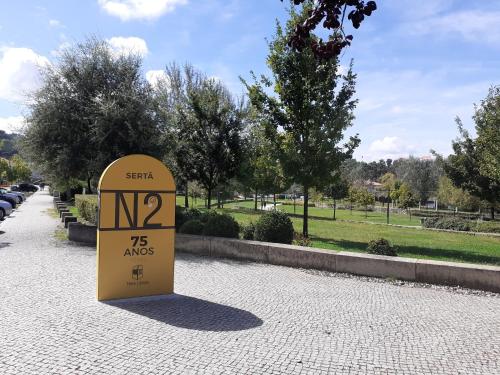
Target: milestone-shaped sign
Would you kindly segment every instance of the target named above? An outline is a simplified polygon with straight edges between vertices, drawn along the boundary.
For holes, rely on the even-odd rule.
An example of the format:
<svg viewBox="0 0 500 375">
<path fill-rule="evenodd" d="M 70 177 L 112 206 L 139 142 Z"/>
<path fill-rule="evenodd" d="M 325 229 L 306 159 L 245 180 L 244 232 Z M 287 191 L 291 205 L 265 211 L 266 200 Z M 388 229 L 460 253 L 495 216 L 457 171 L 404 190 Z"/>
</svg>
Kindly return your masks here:
<svg viewBox="0 0 500 375">
<path fill-rule="evenodd" d="M 173 292 L 175 222 L 175 183 L 171 173 L 160 160 L 144 155 L 131 155 L 119 159 L 109 165 L 103 173 L 99 182 L 99 203 L 97 245 L 97 300 L 105 300 L 164 294 L 169 294 Z"/>
</svg>

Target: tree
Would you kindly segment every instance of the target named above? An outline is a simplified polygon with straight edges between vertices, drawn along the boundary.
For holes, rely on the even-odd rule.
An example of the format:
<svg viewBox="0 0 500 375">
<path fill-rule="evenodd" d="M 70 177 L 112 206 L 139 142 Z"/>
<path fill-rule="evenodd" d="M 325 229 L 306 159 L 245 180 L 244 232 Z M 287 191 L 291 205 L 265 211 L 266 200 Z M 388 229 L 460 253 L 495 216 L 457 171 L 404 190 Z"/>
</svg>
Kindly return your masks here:
<svg viewBox="0 0 500 375">
<path fill-rule="evenodd" d="M 477 140 L 472 139 L 469 134 L 464 128 L 461 121 L 458 117 L 456 120 L 461 137 L 452 142 L 454 152 L 444 163 L 444 169 L 448 177 L 452 180 L 454 185 L 468 191 L 470 194 L 488 202 L 490 206 L 491 218 L 495 219 L 495 209 L 500 199 L 500 180 L 496 179 L 494 175 L 483 174 L 482 167 L 483 156 L 482 152 L 482 146 L 478 146 Z"/>
<path fill-rule="evenodd" d="M 324 59 L 335 58 L 341 53 L 342 49 L 350 45 L 353 38 L 352 35 L 345 35 L 343 26 L 346 13 L 354 28 L 358 29 L 365 16 L 370 16 L 377 8 L 376 4 L 373 0 L 366 3 L 361 0 L 317 0 L 308 12 L 308 17 L 302 22 L 297 24 L 293 33 L 288 42 L 290 46 L 301 52 L 306 47 L 311 48 L 316 57 Z M 313 37 L 312 33 L 324 19 L 323 27 L 331 31 L 331 35 L 326 43 L 317 37 Z M 307 0 L 293 0 L 293 4 L 297 5 L 310 2 Z"/>
<path fill-rule="evenodd" d="M 344 178 L 340 175 L 337 176 L 331 185 L 329 185 L 326 192 L 333 200 L 333 220 L 336 220 L 336 212 L 337 200 L 343 199 L 343 198 L 347 197 L 349 190 L 349 182 Z"/>
<path fill-rule="evenodd" d="M 2 183 L 2 184 L 8 181 L 9 180 L 10 170 L 10 165 L 8 160 L 4 158 L 0 157 L 0 183 Z"/>
<path fill-rule="evenodd" d="M 164 134 L 170 141 L 163 157 L 165 163 L 173 171 L 176 181 L 176 185 L 184 189 L 184 206 L 188 208 L 189 183 L 194 177 L 194 168 L 190 161 L 190 156 L 179 152 L 180 148 L 185 152 L 189 146 L 187 145 L 180 146 L 185 140 L 181 131 L 185 125 L 186 117 L 189 112 L 189 96 L 192 91 L 200 90 L 204 77 L 202 73 L 198 71 L 190 64 L 185 64 L 182 68 L 174 62 L 165 67 L 164 76 L 156 82 L 154 92 L 158 110 L 158 117 L 163 124 Z"/>
<path fill-rule="evenodd" d="M 161 150 L 157 142 L 160 132 L 155 119 L 150 85 L 142 77 L 140 57 L 135 55 L 114 55 L 107 42 L 92 38 L 64 50 L 57 64 L 43 69 L 42 86 L 33 96 L 22 143 L 22 151 L 40 172 L 62 186 L 75 179 L 87 181 L 88 192 L 92 191 L 91 182 L 96 180 L 109 163 L 122 156 L 135 153 L 142 153 L 157 157 Z"/>
<path fill-rule="evenodd" d="M 369 192 L 366 188 L 359 188 L 361 189 L 357 189 L 357 191 L 355 195 L 356 202 L 361 205 L 365 207 L 365 217 L 367 217 L 368 207 L 369 205 L 373 205 L 375 203 L 375 199 L 374 195 Z"/>
<path fill-rule="evenodd" d="M 422 203 L 426 203 L 432 193 L 436 190 L 439 177 L 442 173 L 437 163 L 433 160 L 423 160 L 411 156 L 407 159 L 401 159 L 397 161 L 395 168 L 397 177 L 407 184 L 412 190 L 416 199 L 417 199 Z"/>
<path fill-rule="evenodd" d="M 380 182 L 382 183 L 383 187 L 387 192 L 387 196 L 386 200 L 387 206 L 386 216 L 387 218 L 387 224 L 389 224 L 389 220 L 390 210 L 389 204 L 391 199 L 391 191 L 393 191 L 396 187 L 396 176 L 392 173 L 388 172 L 381 177 Z"/>
<path fill-rule="evenodd" d="M 274 141 L 285 176 L 304 187 L 303 235 L 308 237 L 308 209 L 309 189 L 314 187 L 321 191 L 333 181 L 335 172 L 339 170 L 341 163 L 352 156 L 353 151 L 360 141 L 357 137 L 352 137 L 345 145 L 340 145 L 343 139 L 345 129 L 351 125 L 354 117 L 353 112 L 356 102 L 353 98 L 355 90 L 355 76 L 352 70 L 352 64 L 347 74 L 341 77 L 338 67 L 338 59 L 323 61 L 316 58 L 311 47 L 307 44 L 300 53 L 287 44 L 297 24 L 304 21 L 313 6 L 313 2 L 308 1 L 304 4 L 300 15 L 291 8 L 290 18 L 284 31 L 278 23 L 275 38 L 269 44 L 268 64 L 272 72 L 273 79 L 263 78 L 251 86 L 245 83 L 248 89 L 250 100 L 267 125 L 268 137 Z M 276 95 L 268 94 L 267 89 L 273 87 Z M 340 77 L 343 82 L 339 85 Z"/>
<path fill-rule="evenodd" d="M 449 178 L 445 176 L 442 176 L 439 181 L 437 197 L 441 203 L 453 206 L 462 210 L 476 211 L 480 208 L 481 202 L 478 198 L 473 196 L 467 192 L 460 188 L 457 188 Z"/>
<path fill-rule="evenodd" d="M 257 197 L 259 193 L 273 193 L 284 191 L 288 187 L 275 149 L 273 143 L 266 135 L 265 127 L 261 124 L 255 123 L 250 127 L 247 138 L 245 140 L 245 155 L 243 164 L 244 166 L 242 176 L 245 182 L 251 189 L 254 193 L 254 209 L 257 210 Z"/>
<path fill-rule="evenodd" d="M 349 186 L 346 199 L 350 204 L 350 210 L 352 216 L 353 205 L 358 202 L 358 188 L 352 185 L 350 186 Z"/>
<path fill-rule="evenodd" d="M 474 119 L 476 126 L 477 137 L 476 142 L 478 150 L 480 162 L 479 170 L 482 175 L 487 176 L 493 180 L 500 181 L 500 86 L 491 87 L 487 96 L 475 109 Z"/>
<path fill-rule="evenodd" d="M 14 182 L 15 181 L 26 182 L 31 178 L 32 172 L 27 163 L 18 155 L 14 155 L 10 162 L 10 173 L 9 180 Z"/>
<path fill-rule="evenodd" d="M 207 77 L 190 66 L 186 66 L 183 79 L 172 79 L 173 75 L 170 75 L 173 92 L 179 91 L 179 103 L 173 107 L 177 142 L 175 153 L 176 164 L 186 179 L 194 179 L 207 190 L 207 207 L 211 209 L 211 200 L 213 191 L 218 185 L 223 184 L 237 174 L 242 158 L 242 143 L 240 135 L 243 128 L 245 113 L 245 109 L 242 102 L 237 102 L 222 83 L 215 79 Z"/>
<path fill-rule="evenodd" d="M 406 183 L 402 183 L 398 189 L 397 192 L 398 206 L 407 210 L 409 214 L 411 221 L 411 207 L 415 205 L 417 203 L 416 202 L 411 189 Z"/>
</svg>

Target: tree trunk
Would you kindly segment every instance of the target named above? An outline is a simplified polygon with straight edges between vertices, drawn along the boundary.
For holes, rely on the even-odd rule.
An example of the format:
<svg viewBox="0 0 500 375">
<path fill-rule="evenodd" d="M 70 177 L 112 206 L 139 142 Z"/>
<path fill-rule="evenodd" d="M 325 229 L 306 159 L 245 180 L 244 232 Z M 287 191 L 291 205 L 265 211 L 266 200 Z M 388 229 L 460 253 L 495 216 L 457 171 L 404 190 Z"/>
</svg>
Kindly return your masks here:
<svg viewBox="0 0 500 375">
<path fill-rule="evenodd" d="M 91 181 L 91 177 L 89 177 L 88 176 L 87 181 L 88 194 L 92 194 Z"/>
<path fill-rule="evenodd" d="M 274 192 L 273 197 L 274 210 L 276 210 L 276 195 Z"/>
<path fill-rule="evenodd" d="M 308 239 L 308 206 L 309 196 L 308 187 L 304 185 L 304 202 L 303 221 L 303 236 Z"/>
<path fill-rule="evenodd" d="M 188 182 L 186 179 L 185 184 L 185 200 L 184 204 L 185 208 L 188 208 L 189 207 L 188 190 Z"/>
<path fill-rule="evenodd" d="M 410 222 L 412 218 L 411 215 L 411 207 L 408 207 L 409 217 L 410 215 Z"/>
<path fill-rule="evenodd" d="M 220 209 L 221 207 L 221 205 L 220 192 L 217 192 L 217 208 Z"/>
<path fill-rule="evenodd" d="M 208 189 L 207 190 L 207 208 L 210 209 L 211 209 L 211 205 L 212 189 L 210 188 Z"/>
<path fill-rule="evenodd" d="M 257 211 L 258 207 L 257 209 L 258 201 L 258 192 L 256 188 L 255 192 L 254 203 L 254 210 Z"/>
<path fill-rule="evenodd" d="M 336 220 L 336 200 L 334 197 L 334 201 L 333 208 L 334 208 L 333 215 L 333 220 Z"/>
<path fill-rule="evenodd" d="M 296 212 L 296 196 L 294 192 L 293 198 L 294 214 L 295 216 Z"/>
<path fill-rule="evenodd" d="M 495 207 L 493 206 L 490 208 L 491 212 L 491 219 L 494 220 L 495 218 Z"/>
<path fill-rule="evenodd" d="M 387 199 L 387 224 L 389 224 L 390 206 L 389 208 L 389 196 Z"/>
</svg>

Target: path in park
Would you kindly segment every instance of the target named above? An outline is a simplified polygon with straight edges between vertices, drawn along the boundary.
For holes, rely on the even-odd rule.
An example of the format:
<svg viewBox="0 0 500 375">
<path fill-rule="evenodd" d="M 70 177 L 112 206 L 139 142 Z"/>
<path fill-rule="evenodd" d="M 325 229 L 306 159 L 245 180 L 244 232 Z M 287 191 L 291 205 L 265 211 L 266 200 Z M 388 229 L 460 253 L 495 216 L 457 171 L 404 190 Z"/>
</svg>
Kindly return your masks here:
<svg viewBox="0 0 500 375">
<path fill-rule="evenodd" d="M 36 194 L 8 219 L 0 224 L 0 275 L 0 374 L 261 374 L 500 374 L 500 299 L 498 295 L 455 293 L 442 288 L 428 288 L 293 269 L 269 265 L 210 259 L 181 255 L 176 262 L 176 296 L 132 302 L 98 303 L 95 298 L 95 252 L 93 248 L 74 245 L 55 239 L 54 233 L 59 222 L 45 213 L 51 206 L 51 197 L 43 192 Z"/>
</svg>

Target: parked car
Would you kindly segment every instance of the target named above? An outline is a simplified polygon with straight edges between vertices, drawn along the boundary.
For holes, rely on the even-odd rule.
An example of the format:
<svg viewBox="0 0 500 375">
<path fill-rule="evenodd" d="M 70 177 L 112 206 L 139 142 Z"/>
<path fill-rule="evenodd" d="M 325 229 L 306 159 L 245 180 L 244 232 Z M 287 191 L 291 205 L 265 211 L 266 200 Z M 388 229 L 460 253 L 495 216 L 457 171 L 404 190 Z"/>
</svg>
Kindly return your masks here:
<svg viewBox="0 0 500 375">
<path fill-rule="evenodd" d="M 0 200 L 0 220 L 2 220 L 4 219 L 11 214 L 13 209 L 11 204 L 5 201 Z"/>
<path fill-rule="evenodd" d="M 12 209 L 15 209 L 18 203 L 18 197 L 12 194 L 6 193 L 1 193 L 0 191 L 0 200 L 8 202 L 12 207 Z"/>
<path fill-rule="evenodd" d="M 23 202 L 26 199 L 24 194 L 22 192 L 10 191 L 6 189 L 2 188 L 0 188 L 0 193 L 5 194 L 9 194 L 14 196 L 17 197 L 17 203 L 19 204 Z"/>
<path fill-rule="evenodd" d="M 12 185 L 11 188 L 12 191 L 29 192 L 34 192 L 38 191 L 38 187 L 35 185 L 28 183 L 22 183 L 18 185 Z"/>
</svg>

